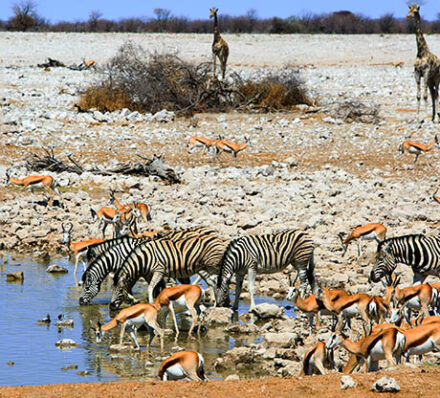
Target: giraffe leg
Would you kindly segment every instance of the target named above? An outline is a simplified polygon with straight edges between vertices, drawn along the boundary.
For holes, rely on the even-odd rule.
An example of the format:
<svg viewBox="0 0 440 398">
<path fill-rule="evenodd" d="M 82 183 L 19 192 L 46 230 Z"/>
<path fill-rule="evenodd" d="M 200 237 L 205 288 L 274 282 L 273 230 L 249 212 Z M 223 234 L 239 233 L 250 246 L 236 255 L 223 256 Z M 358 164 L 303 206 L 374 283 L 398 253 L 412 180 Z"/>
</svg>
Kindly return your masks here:
<svg viewBox="0 0 440 398">
<path fill-rule="evenodd" d="M 431 96 L 432 104 L 432 122 L 434 122 L 435 121 L 436 109 L 437 94 L 436 89 L 434 86 L 430 86 L 429 88 Z"/>
<path fill-rule="evenodd" d="M 420 86 L 421 80 L 421 75 L 416 70 L 415 75 L 415 76 L 417 91 L 417 121 L 419 121 L 420 104 L 421 96 L 421 90 Z"/>
<path fill-rule="evenodd" d="M 213 80 L 216 80 L 216 55 L 217 54 L 213 53 Z"/>
</svg>

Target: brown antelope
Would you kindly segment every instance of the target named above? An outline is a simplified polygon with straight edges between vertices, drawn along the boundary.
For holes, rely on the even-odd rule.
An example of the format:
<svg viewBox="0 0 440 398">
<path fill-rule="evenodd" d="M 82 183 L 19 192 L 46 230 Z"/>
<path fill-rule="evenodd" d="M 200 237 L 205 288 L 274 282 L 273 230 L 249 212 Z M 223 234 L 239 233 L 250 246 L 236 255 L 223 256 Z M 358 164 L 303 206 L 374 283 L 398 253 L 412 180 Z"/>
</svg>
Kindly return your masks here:
<svg viewBox="0 0 440 398">
<path fill-rule="evenodd" d="M 336 299 L 332 299 L 328 289 L 324 288 L 320 288 L 316 296 L 318 300 L 322 300 L 323 304 L 330 312 L 335 313 L 338 317 L 338 322 L 336 328 L 337 331 L 342 330 L 345 324 L 349 329 L 351 338 L 352 338 L 351 319 L 359 314 L 364 322 L 363 326 L 365 334 L 369 334 L 368 330 L 371 329 L 371 326 L 373 319 L 378 312 L 377 304 L 375 300 L 373 300 L 371 296 L 367 294 L 357 294 L 341 296 Z"/>
<path fill-rule="evenodd" d="M 138 218 L 142 217 L 147 225 L 149 220 L 150 222 L 152 219 L 148 205 L 144 203 L 138 202 L 133 201 L 132 204 L 124 205 L 116 198 L 115 194 L 116 190 L 110 190 L 109 193 L 110 199 L 108 204 L 114 204 L 118 212 L 121 213 L 121 221 L 124 221 L 125 216 L 127 216 L 131 212 Z"/>
<path fill-rule="evenodd" d="M 362 240 L 368 240 L 375 239 L 378 243 L 385 239 L 386 235 L 387 228 L 383 225 L 378 223 L 368 223 L 368 224 L 357 226 L 344 240 L 344 233 L 342 232 L 338 234 L 343 250 L 343 256 L 345 255 L 349 244 L 352 240 L 356 239 L 358 246 L 358 257 L 360 257 L 362 249 L 361 246 Z"/>
<path fill-rule="evenodd" d="M 62 223 L 63 237 L 63 242 L 66 243 L 69 249 L 75 256 L 74 272 L 74 276 L 76 276 L 76 272 L 78 264 L 80 257 L 86 256 L 88 251 L 88 247 L 91 245 L 103 242 L 105 241 L 102 239 L 92 239 L 81 241 L 72 242 L 73 224 L 69 222 L 66 224 Z M 84 272 L 86 268 L 85 266 L 85 262 L 83 262 L 83 268 Z"/>
<path fill-rule="evenodd" d="M 401 288 L 397 286 L 400 281 L 400 277 L 396 277 L 393 283 L 393 294 L 398 304 L 404 306 L 408 309 L 421 310 L 424 316 L 425 317 L 429 316 L 428 307 L 431 306 L 437 313 L 437 303 L 439 294 L 437 289 L 432 287 L 430 284 L 421 284 L 413 286 Z M 410 318 L 408 313 L 408 319 Z"/>
<path fill-rule="evenodd" d="M 139 202 L 135 202 L 134 200 L 131 207 L 138 210 L 140 214 L 141 215 L 137 218 L 141 217 L 144 221 L 147 225 L 149 221 L 152 221 L 152 218 L 149 206 L 147 204 Z"/>
<path fill-rule="evenodd" d="M 356 357 L 356 361 L 352 361 L 350 369 L 345 366 L 344 373 L 350 373 L 358 366 L 367 361 L 365 371 L 370 370 L 377 370 L 378 361 L 383 359 L 387 360 L 389 366 L 395 366 L 396 363 L 393 357 L 397 356 L 400 360 L 400 356 L 404 349 L 405 343 L 405 335 L 396 328 L 388 328 L 377 333 L 368 335 L 362 338 L 357 342 L 353 342 L 341 331 L 333 333 L 326 344 L 326 349 L 333 349 L 337 346 L 341 346 Z"/>
<path fill-rule="evenodd" d="M 406 340 L 404 348 L 404 355 L 407 359 L 411 355 L 421 355 L 433 351 L 440 351 L 440 325 L 438 322 L 434 322 L 430 323 L 428 322 L 405 331 L 404 333 Z"/>
<path fill-rule="evenodd" d="M 428 198 L 427 202 L 428 204 L 434 201 L 440 204 L 440 196 L 437 196 L 436 194 L 438 191 L 438 187 L 435 192 L 434 191 L 433 195 Z"/>
<path fill-rule="evenodd" d="M 215 157 L 217 158 L 222 152 L 225 152 L 232 153 L 236 161 L 238 153 L 242 151 L 248 146 L 249 142 L 249 138 L 245 136 L 245 142 L 241 144 L 237 144 L 229 141 L 222 140 L 218 140 L 215 142 L 216 148 L 217 149 Z"/>
<path fill-rule="evenodd" d="M 102 233 L 103 239 L 105 239 L 105 230 L 110 223 L 113 227 L 113 234 L 114 236 L 118 234 L 119 223 L 121 219 L 121 214 L 116 212 L 118 211 L 109 207 L 103 207 L 96 211 L 91 208 L 92 222 L 94 223 L 99 220 L 98 226 L 98 230 L 101 230 L 101 225 L 103 226 Z"/>
<path fill-rule="evenodd" d="M 51 205 L 53 201 L 53 197 L 56 193 L 59 197 L 61 202 L 64 207 L 64 201 L 59 190 L 58 191 L 59 182 L 51 176 L 47 175 L 35 176 L 29 176 L 21 179 L 15 178 L 10 176 L 10 170 L 6 170 L 6 185 L 14 184 L 15 185 L 21 186 L 23 190 L 26 189 L 30 190 L 32 197 L 32 202 L 34 202 L 34 194 L 33 189 L 42 187 L 49 195 L 48 205 Z"/>
<path fill-rule="evenodd" d="M 183 284 L 164 289 L 160 292 L 153 304 L 159 312 L 162 307 L 167 307 L 163 314 L 163 319 L 162 324 L 165 328 L 166 319 L 169 311 L 172 313 L 176 334 L 176 339 L 179 334 L 179 330 L 174 309 L 174 305 L 187 308 L 191 312 L 192 318 L 192 323 L 188 333 L 190 337 L 201 312 L 199 305 L 202 297 L 202 290 L 199 286 L 190 284 Z M 200 326 L 197 330 L 200 331 Z"/>
<path fill-rule="evenodd" d="M 179 351 L 175 353 L 161 363 L 158 373 L 158 377 L 162 380 L 178 380 L 187 378 L 191 380 L 200 381 L 208 380 L 204 372 L 204 360 L 201 354 L 193 351 L 185 351 Z"/>
<path fill-rule="evenodd" d="M 304 355 L 303 363 L 301 373 L 300 371 L 300 376 L 318 374 L 327 374 L 326 368 L 331 370 L 335 368 L 335 364 L 334 360 L 333 349 L 326 349 L 326 342 L 318 342 L 315 346 L 307 351 Z"/>
<path fill-rule="evenodd" d="M 205 149 L 207 151 L 208 155 L 213 148 L 215 154 L 217 153 L 216 144 L 217 140 L 213 140 L 203 137 L 198 136 L 194 136 L 189 139 L 189 148 L 188 153 L 192 154 L 193 153 L 199 148 Z M 223 137 L 219 135 L 217 139 L 222 141 Z"/>
<path fill-rule="evenodd" d="M 154 337 L 154 330 L 158 333 L 160 337 L 161 350 L 163 350 L 163 344 L 164 332 L 160 327 L 157 320 L 158 311 L 156 307 L 150 304 L 140 303 L 121 310 L 116 317 L 106 324 L 102 325 L 98 322 L 96 329 L 92 328 L 96 333 L 96 341 L 101 342 L 104 333 L 114 328 L 120 324 L 121 325 L 120 340 L 119 344 L 122 344 L 124 334 L 127 326 L 129 326 L 130 334 L 135 344 L 137 349 L 141 349 L 137 340 L 137 328 L 144 324 L 147 326 L 150 337 L 148 344 L 149 348 Z"/>
<path fill-rule="evenodd" d="M 420 154 L 428 152 L 435 147 L 440 147 L 440 143 L 438 141 L 438 137 L 439 136 L 435 135 L 434 141 L 427 145 L 427 144 L 420 143 L 412 141 L 404 141 L 400 144 L 399 148 L 399 152 L 396 158 L 400 157 L 406 152 L 416 155 L 415 156 L 413 164 L 416 163 Z"/>
<path fill-rule="evenodd" d="M 149 238 L 154 239 L 164 237 L 171 231 L 170 229 L 150 230 L 145 231 L 140 233 L 136 233 L 131 227 L 130 229 L 130 236 L 131 236 L 135 238 Z"/>
<path fill-rule="evenodd" d="M 440 316 L 436 315 L 438 316 L 429 316 L 423 319 L 421 323 L 421 325 L 429 324 L 434 323 L 439 323 L 440 321 Z"/>
<path fill-rule="evenodd" d="M 288 294 L 285 299 L 293 301 L 295 308 L 295 313 L 298 309 L 307 315 L 309 322 L 309 335 L 312 335 L 313 325 L 314 318 L 316 313 L 317 317 L 316 328 L 319 328 L 320 317 L 320 313 L 327 315 L 335 316 L 333 312 L 328 311 L 324 305 L 321 300 L 317 300 L 316 295 L 317 294 L 313 294 L 308 297 L 303 299 L 299 293 L 299 289 L 294 286 L 296 279 L 292 282 L 291 276 L 289 273 L 289 289 Z M 346 293 L 342 291 L 339 291 L 344 293 L 345 295 Z"/>
</svg>

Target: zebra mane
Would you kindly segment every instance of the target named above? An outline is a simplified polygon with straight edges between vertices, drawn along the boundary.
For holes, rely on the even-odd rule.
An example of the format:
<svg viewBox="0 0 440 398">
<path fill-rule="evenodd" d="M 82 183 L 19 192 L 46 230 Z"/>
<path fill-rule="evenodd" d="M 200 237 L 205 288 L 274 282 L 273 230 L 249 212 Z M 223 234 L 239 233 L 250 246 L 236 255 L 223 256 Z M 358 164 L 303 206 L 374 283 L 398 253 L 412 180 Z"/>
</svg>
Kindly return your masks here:
<svg viewBox="0 0 440 398">
<path fill-rule="evenodd" d="M 217 287 L 220 288 L 221 286 L 222 279 L 222 275 L 225 263 L 225 258 L 226 260 L 227 256 L 234 246 L 236 245 L 237 241 L 241 239 L 241 237 L 239 237 L 229 241 L 228 245 L 227 245 L 221 260 L 220 261 L 219 265 L 219 269 L 217 281 Z"/>
<path fill-rule="evenodd" d="M 425 235 L 423 234 L 406 234 L 408 235 L 403 235 L 389 238 L 385 239 L 378 244 L 377 248 L 377 252 L 381 251 L 382 248 L 390 243 L 400 239 L 417 238 L 423 237 L 424 239 Z"/>
</svg>

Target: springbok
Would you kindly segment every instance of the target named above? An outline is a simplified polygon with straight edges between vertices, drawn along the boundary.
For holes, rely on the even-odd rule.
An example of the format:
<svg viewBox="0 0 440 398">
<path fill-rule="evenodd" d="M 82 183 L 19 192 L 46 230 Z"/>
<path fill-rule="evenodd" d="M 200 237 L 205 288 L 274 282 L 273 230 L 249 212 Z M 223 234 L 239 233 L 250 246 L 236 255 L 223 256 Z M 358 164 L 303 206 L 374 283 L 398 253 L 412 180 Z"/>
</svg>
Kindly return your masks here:
<svg viewBox="0 0 440 398">
<path fill-rule="evenodd" d="M 293 281 L 289 273 L 289 289 L 287 297 L 286 295 L 286 300 L 291 300 L 294 304 L 296 312 L 298 309 L 304 313 L 309 320 L 309 335 L 312 336 L 314 318 L 316 313 L 317 317 L 316 328 L 317 330 L 319 328 L 320 318 L 320 314 L 329 315 L 334 317 L 334 313 L 328 311 L 321 300 L 317 300 L 316 295 L 317 294 L 313 294 L 308 297 L 304 299 L 301 296 L 298 288 L 294 286 L 297 278 Z M 338 291 L 344 294 L 346 294 L 343 290 Z M 332 297 L 336 297 L 334 293 Z M 340 293 L 335 293 L 340 295 Z"/>
<path fill-rule="evenodd" d="M 326 344 L 326 349 L 333 349 L 337 346 L 341 346 L 350 353 L 356 355 L 356 361 L 352 361 L 351 365 L 351 369 L 345 368 L 343 373 L 350 373 L 358 366 L 367 361 L 365 371 L 370 370 L 377 370 L 379 360 L 386 359 L 389 366 L 396 366 L 394 355 L 400 360 L 400 356 L 404 349 L 406 339 L 404 334 L 396 328 L 388 328 L 377 333 L 368 335 L 362 338 L 357 342 L 353 342 L 341 331 L 333 333 Z"/>
<path fill-rule="evenodd" d="M 336 299 L 333 299 L 326 288 L 320 288 L 316 296 L 318 300 L 321 300 L 328 311 L 335 313 L 338 317 L 338 322 L 336 328 L 337 331 L 342 330 L 345 324 L 349 329 L 351 338 L 352 338 L 351 319 L 359 314 L 364 322 L 363 326 L 365 334 L 369 334 L 373 320 L 378 312 L 377 303 L 370 295 L 364 294 L 342 295 Z"/>
<path fill-rule="evenodd" d="M 11 184 L 21 186 L 23 190 L 26 189 L 30 191 L 32 196 L 32 201 L 34 204 L 34 195 L 33 188 L 42 188 L 49 194 L 49 198 L 48 205 L 52 205 L 54 197 L 53 199 L 54 194 L 58 195 L 63 206 L 64 206 L 64 201 L 58 188 L 59 184 L 58 180 L 49 175 L 31 176 L 26 177 L 21 179 L 15 178 L 10 176 L 10 171 L 9 168 L 6 172 L 6 184 L 7 186 Z"/>
<path fill-rule="evenodd" d="M 407 330 L 404 333 L 406 340 L 404 348 L 404 356 L 407 358 L 412 355 L 421 355 L 433 351 L 440 351 L 440 323 L 436 322 L 428 322 Z"/>
<path fill-rule="evenodd" d="M 160 337 L 161 350 L 163 350 L 164 331 L 160 327 L 157 321 L 158 312 L 155 306 L 150 304 L 142 303 L 121 310 L 116 317 L 103 326 L 99 321 L 96 328 L 92 328 L 96 333 L 96 341 L 98 342 L 102 341 L 103 334 L 121 324 L 120 340 L 119 344 L 122 344 L 123 339 L 126 327 L 129 326 L 130 334 L 138 350 L 140 347 L 137 338 L 137 328 L 144 324 L 147 326 L 150 337 L 148 344 L 149 348 L 154 337 L 154 330 L 158 333 Z"/>
<path fill-rule="evenodd" d="M 399 152 L 397 156 L 396 154 L 396 159 L 401 156 L 406 152 L 416 155 L 415 156 L 413 164 L 416 163 L 420 154 L 428 152 L 434 148 L 434 146 L 438 148 L 440 147 L 440 144 L 438 140 L 438 136 L 435 134 L 434 141 L 427 145 L 422 143 L 411 141 L 403 141 L 399 146 Z"/>
<path fill-rule="evenodd" d="M 437 305 L 439 293 L 437 289 L 428 284 L 422 284 L 401 288 L 397 287 L 400 280 L 400 276 L 393 280 L 393 295 L 397 302 L 397 304 L 404 306 L 408 309 L 421 310 L 425 318 L 429 315 L 428 307 L 431 306 L 437 316 Z M 409 313 L 406 318 L 410 319 Z"/>
<path fill-rule="evenodd" d="M 343 250 L 343 256 L 345 255 L 348 248 L 348 244 L 353 240 L 356 239 L 358 244 L 358 257 L 360 257 L 362 249 L 361 246 L 362 240 L 370 240 L 375 239 L 378 243 L 385 239 L 386 235 L 387 229 L 383 224 L 375 223 L 367 223 L 369 224 L 361 225 L 357 226 L 348 236 L 345 240 L 343 231 L 338 234 Z"/>
<path fill-rule="evenodd" d="M 199 148 L 205 149 L 208 155 L 213 148 L 215 154 L 217 153 L 216 144 L 217 140 L 212 140 L 205 137 L 195 136 L 189 138 L 189 145 L 188 154 L 192 154 Z M 224 138 L 220 135 L 218 135 L 218 140 L 222 140 Z"/>
<path fill-rule="evenodd" d="M 204 381 L 209 379 L 205 376 L 204 367 L 204 360 L 201 354 L 196 352 L 183 350 L 175 353 L 163 361 L 160 366 L 158 373 L 158 377 L 162 380 L 178 380 L 187 378 L 191 380 L 200 381 Z"/>
<path fill-rule="evenodd" d="M 80 241 L 72 242 L 73 224 L 69 222 L 66 224 L 62 223 L 63 237 L 63 241 L 68 247 L 71 252 L 75 254 L 74 272 L 74 276 L 76 276 L 77 267 L 80 258 L 87 255 L 88 249 L 89 246 L 95 244 L 100 243 L 105 241 L 102 239 L 92 239 Z M 83 272 L 86 268 L 85 264 L 87 263 L 83 260 Z"/>
<path fill-rule="evenodd" d="M 153 304 L 158 311 L 163 307 L 168 307 L 163 313 L 162 325 L 165 327 L 166 320 L 169 310 L 172 314 L 177 338 L 179 334 L 179 330 L 174 309 L 174 305 L 187 308 L 191 312 L 192 318 L 192 323 L 188 333 L 190 337 L 201 313 L 200 306 L 203 291 L 199 286 L 191 284 L 183 284 L 163 289 L 159 294 Z M 200 326 L 197 331 L 200 332 Z"/>
<path fill-rule="evenodd" d="M 245 142 L 241 144 L 237 144 L 229 141 L 221 140 L 217 140 L 215 143 L 217 151 L 215 157 L 217 158 L 221 153 L 225 152 L 232 153 L 235 159 L 236 160 L 237 160 L 237 156 L 239 152 L 243 151 L 249 144 L 249 139 L 246 135 L 245 140 Z"/>
<path fill-rule="evenodd" d="M 303 363 L 301 373 L 300 371 L 300 376 L 318 374 L 327 374 L 326 368 L 331 370 L 336 368 L 334 360 L 333 349 L 326 349 L 326 342 L 318 342 L 315 346 L 308 350 L 304 355 Z"/>
</svg>

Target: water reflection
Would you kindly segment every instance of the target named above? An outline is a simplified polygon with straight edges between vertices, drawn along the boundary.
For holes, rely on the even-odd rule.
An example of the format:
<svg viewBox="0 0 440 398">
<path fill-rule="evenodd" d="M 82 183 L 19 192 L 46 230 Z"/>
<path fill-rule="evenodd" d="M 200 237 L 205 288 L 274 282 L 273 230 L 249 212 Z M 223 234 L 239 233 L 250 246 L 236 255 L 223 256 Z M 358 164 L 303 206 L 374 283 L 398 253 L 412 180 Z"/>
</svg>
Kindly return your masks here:
<svg viewBox="0 0 440 398">
<path fill-rule="evenodd" d="M 209 378 L 215 379 L 221 377 L 215 370 L 213 364 L 219 354 L 234 347 L 254 343 L 259 336 L 253 335 L 234 338 L 217 329 L 209 329 L 201 339 L 188 338 L 186 331 L 190 328 L 190 319 L 178 315 L 179 325 L 182 332 L 177 340 L 171 332 L 165 336 L 165 352 L 160 352 L 159 338 L 155 336 L 151 350 L 147 350 L 148 336 L 145 331 L 139 330 L 138 337 L 142 348 L 141 352 L 110 352 L 109 345 L 119 343 L 119 327 L 105 335 L 102 343 L 95 343 L 95 332 L 90 328 L 98 322 L 106 323 L 117 313 L 109 314 L 108 305 L 111 296 L 109 284 L 104 283 L 100 293 L 94 300 L 92 305 L 79 306 L 78 301 L 81 291 L 75 284 L 72 276 L 73 266 L 68 260 L 63 258 L 34 262 L 27 259 L 8 257 L 5 269 L 1 271 L 0 288 L 5 311 L 0 320 L 0 327 L 3 333 L 0 342 L 1 359 L 0 385 L 45 384 L 81 382 L 114 381 L 131 379 L 142 380 L 156 376 L 161 360 L 172 352 L 173 347 L 181 347 L 202 353 L 205 359 L 205 369 Z M 6 273 L 24 271 L 24 282 L 20 284 L 6 282 Z M 45 272 L 46 267 L 51 264 L 57 264 L 69 268 L 69 273 L 56 275 Z M 64 338 L 72 339 L 78 343 L 78 347 L 60 350 L 54 344 Z M 55 324 L 59 314 L 74 321 L 74 328 L 57 328 Z M 37 322 L 49 313 L 52 321 L 49 325 Z M 135 287 L 135 294 L 141 293 L 145 295 L 145 287 L 140 284 Z M 241 303 L 239 316 L 248 310 L 247 303 Z M 259 297 L 257 302 L 268 302 L 281 303 L 272 299 Z M 173 329 L 171 317 L 168 317 L 166 328 Z M 89 376 L 81 376 L 76 373 L 85 370 L 89 372 Z M 123 340 L 132 343 L 127 332 Z M 5 365 L 10 361 L 14 361 L 14 366 Z"/>
</svg>

